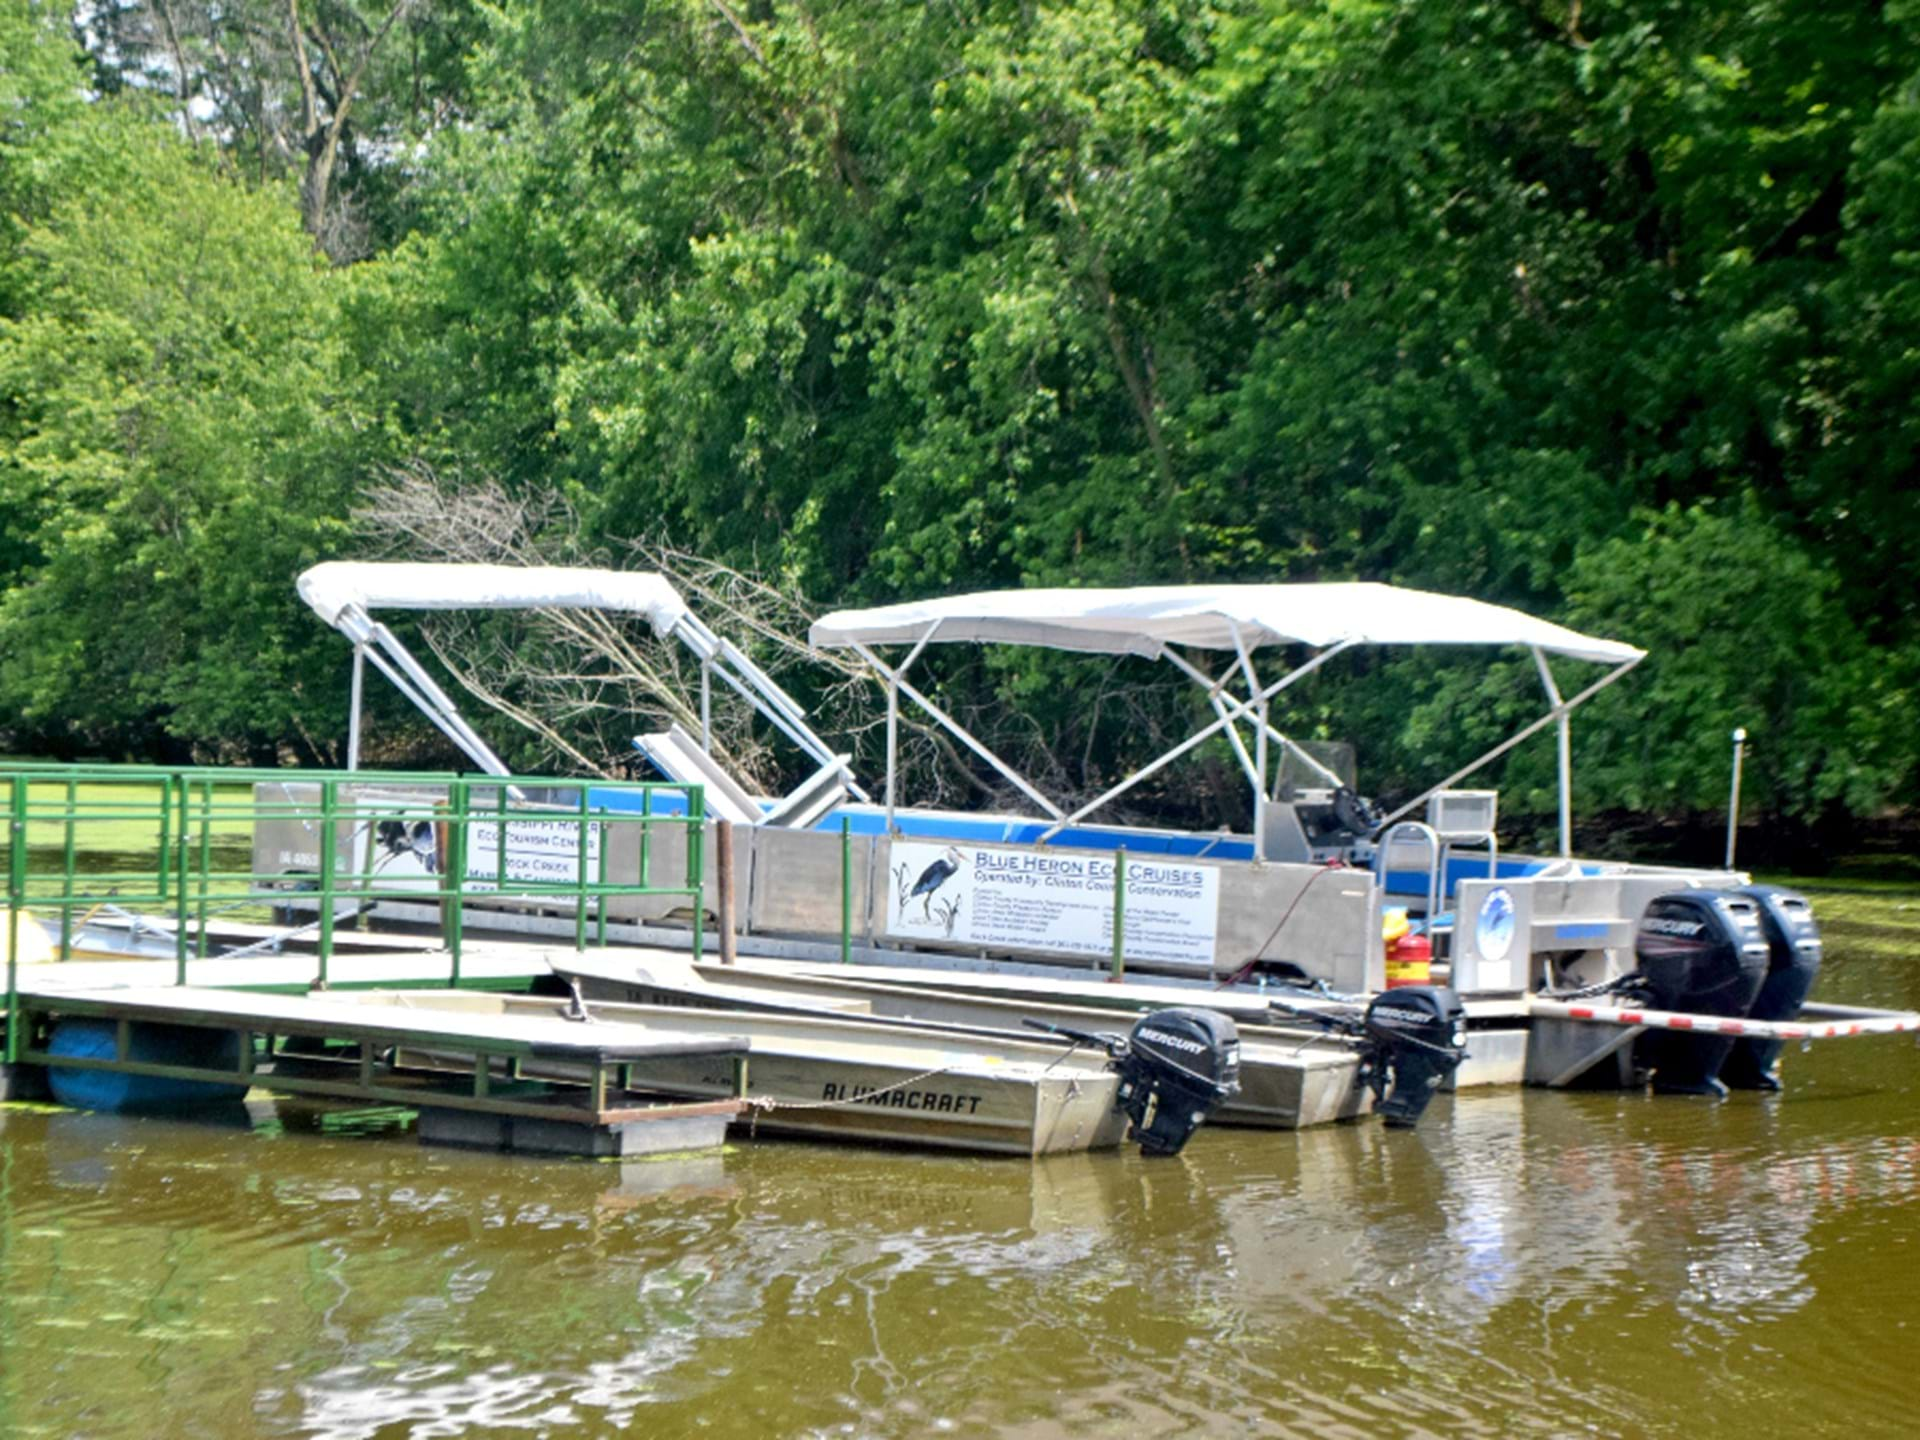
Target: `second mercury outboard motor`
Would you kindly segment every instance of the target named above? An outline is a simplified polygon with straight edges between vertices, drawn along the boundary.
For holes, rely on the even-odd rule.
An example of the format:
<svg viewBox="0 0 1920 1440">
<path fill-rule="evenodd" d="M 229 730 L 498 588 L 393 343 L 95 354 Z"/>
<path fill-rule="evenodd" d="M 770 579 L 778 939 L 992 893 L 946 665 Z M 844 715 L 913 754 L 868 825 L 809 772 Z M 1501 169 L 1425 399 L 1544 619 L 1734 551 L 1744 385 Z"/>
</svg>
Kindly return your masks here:
<svg viewBox="0 0 1920 1440">
<path fill-rule="evenodd" d="M 1812 988 L 1822 961 L 1823 946 L 1809 902 L 1803 896 L 1775 885 L 1750 886 L 1737 893 L 1756 903 L 1769 951 L 1767 972 L 1748 1018 L 1766 1021 L 1791 1021 L 1797 1017 Z M 1722 1081 L 1733 1088 L 1779 1090 L 1778 1062 L 1783 1046 L 1779 1040 L 1737 1039 L 1719 1075 Z"/>
<path fill-rule="evenodd" d="M 1024 1026 L 1104 1048 L 1120 1078 L 1116 1102 L 1131 1120 L 1131 1135 L 1146 1156 L 1177 1155 L 1201 1123 L 1239 1089 L 1240 1044 L 1236 1024 L 1224 1013 L 1198 1008 L 1168 1008 L 1140 1016 L 1127 1035 L 1085 1032 L 1032 1019 L 1022 1020 Z"/>
<path fill-rule="evenodd" d="M 1744 1018 L 1752 1008 L 1767 974 L 1769 954 L 1756 901 L 1735 892 L 1697 890 L 1670 893 L 1651 902 L 1636 928 L 1636 956 L 1649 1006 L 1663 1011 Z M 1728 1088 L 1717 1077 L 1735 1042 L 1731 1037 L 1693 1036 L 1671 1030 L 1653 1030 L 1641 1037 L 1636 1050 L 1636 1062 L 1651 1069 L 1656 1092 L 1723 1096 Z"/>
<path fill-rule="evenodd" d="M 1144 1155 L 1177 1155 L 1195 1130 L 1224 1101 L 1239 1090 L 1239 1039 L 1234 1021 L 1220 1012 L 1194 1008 L 1169 1008 L 1145 1015 L 1136 1022 L 1127 1038 L 1124 1051 L 1114 1056 L 1120 1076 L 1119 1102 L 1133 1123 L 1133 1133 Z"/>
<path fill-rule="evenodd" d="M 1367 1059 L 1364 1077 L 1376 1093 L 1375 1110 L 1389 1127 L 1410 1128 L 1417 1124 L 1435 1092 L 1451 1077 L 1466 1054 L 1466 1015 L 1461 1001 L 1450 988 L 1425 986 L 1399 987 L 1376 996 L 1367 1006 L 1363 1021 L 1372 1052 Z"/>
</svg>

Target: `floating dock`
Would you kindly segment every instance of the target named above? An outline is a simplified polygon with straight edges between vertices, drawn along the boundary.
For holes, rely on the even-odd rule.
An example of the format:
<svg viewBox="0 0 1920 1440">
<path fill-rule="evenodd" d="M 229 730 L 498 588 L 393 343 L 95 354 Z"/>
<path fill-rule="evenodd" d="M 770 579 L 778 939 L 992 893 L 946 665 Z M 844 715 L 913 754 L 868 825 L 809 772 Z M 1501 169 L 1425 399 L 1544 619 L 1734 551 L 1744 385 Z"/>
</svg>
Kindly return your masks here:
<svg viewBox="0 0 1920 1440">
<path fill-rule="evenodd" d="M 161 1082 L 152 1093 L 162 1105 L 167 1093 L 236 1098 L 250 1088 L 363 1103 L 399 1104 L 419 1111 L 422 1141 L 541 1153 L 626 1156 L 718 1146 L 728 1123 L 744 1109 L 750 1047 L 746 1037 L 703 1033 L 661 1034 L 629 1025 L 573 1022 L 551 1015 L 494 1014 L 368 1006 L 339 998 L 183 987 L 75 986 L 73 971 L 110 967 L 70 966 L 62 984 L 27 983 L 18 992 L 19 1022 L 26 1037 L 18 1063 L 73 1074 L 95 1073 Z M 649 1071 L 690 1062 L 731 1074 L 732 1097 L 687 1100 L 683 1091 L 648 1087 Z M 427 1051 L 459 1058 L 459 1073 L 404 1065 L 407 1051 Z M 581 1077 L 574 1084 L 529 1078 L 529 1071 L 559 1066 Z M 63 1027 L 76 1025 L 83 1045 L 62 1044 Z M 209 1063 L 214 1054 L 230 1058 L 228 1065 Z"/>
</svg>

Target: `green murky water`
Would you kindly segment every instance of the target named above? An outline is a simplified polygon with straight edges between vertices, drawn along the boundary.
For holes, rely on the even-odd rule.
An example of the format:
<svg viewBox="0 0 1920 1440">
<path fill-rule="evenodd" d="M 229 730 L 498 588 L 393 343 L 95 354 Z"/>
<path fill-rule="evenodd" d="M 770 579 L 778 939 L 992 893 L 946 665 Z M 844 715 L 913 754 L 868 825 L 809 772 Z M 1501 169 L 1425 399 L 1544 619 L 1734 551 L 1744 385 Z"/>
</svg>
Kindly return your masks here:
<svg viewBox="0 0 1920 1440">
<path fill-rule="evenodd" d="M 231 1126 L 0 1108 L 0 1437 L 300 1435 L 1107 1436 L 1896 1435 L 1920 1427 L 1913 1380 L 1920 1341 L 1920 1051 L 1902 1040 L 1835 1043 L 1790 1056 L 1790 1093 L 1716 1103 L 1486 1090 L 1441 1101 L 1414 1135 L 1363 1125 L 1292 1135 L 1204 1131 L 1179 1159 L 1148 1164 L 1129 1152 L 1021 1163 L 745 1141 L 722 1156 L 624 1165 L 526 1160 L 423 1149 L 390 1113 L 345 1114 L 261 1099 Z M 1823 998 L 1920 1006 L 1920 906 L 1884 897 L 1866 914 L 1832 925 Z"/>
</svg>

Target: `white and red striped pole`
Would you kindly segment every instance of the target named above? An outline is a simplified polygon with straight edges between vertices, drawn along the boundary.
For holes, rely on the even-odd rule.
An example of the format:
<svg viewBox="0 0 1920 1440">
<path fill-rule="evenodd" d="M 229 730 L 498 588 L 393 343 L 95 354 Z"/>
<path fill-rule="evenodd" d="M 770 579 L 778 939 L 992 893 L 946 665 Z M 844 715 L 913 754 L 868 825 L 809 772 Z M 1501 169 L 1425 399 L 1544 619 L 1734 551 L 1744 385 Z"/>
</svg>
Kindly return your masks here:
<svg viewBox="0 0 1920 1440">
<path fill-rule="evenodd" d="M 1705 1035 L 1746 1037 L 1763 1040 L 1793 1041 L 1920 1032 L 1920 1013 L 1887 1012 L 1874 1016 L 1815 1022 L 1760 1021 L 1746 1018 L 1699 1015 L 1635 1008 L 1540 1000 L 1529 1001 L 1529 1015 L 1538 1018 L 1561 1018 L 1595 1023 L 1692 1032 Z"/>
</svg>

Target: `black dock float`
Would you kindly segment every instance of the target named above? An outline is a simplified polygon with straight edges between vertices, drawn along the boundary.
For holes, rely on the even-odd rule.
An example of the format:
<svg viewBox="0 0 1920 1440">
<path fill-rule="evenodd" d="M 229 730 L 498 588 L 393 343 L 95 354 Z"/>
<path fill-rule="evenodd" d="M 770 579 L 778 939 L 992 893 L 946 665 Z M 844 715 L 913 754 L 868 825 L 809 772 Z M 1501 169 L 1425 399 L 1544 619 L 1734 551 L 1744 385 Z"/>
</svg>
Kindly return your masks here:
<svg viewBox="0 0 1920 1440">
<path fill-rule="evenodd" d="M 21 993 L 19 1001 L 28 1036 L 21 1062 L 50 1070 L 96 1071 L 204 1086 L 256 1087 L 273 1092 L 402 1105 L 419 1111 L 421 1141 L 541 1153 L 622 1156 L 717 1147 L 744 1103 L 750 1042 L 739 1035 L 657 1035 L 637 1026 L 564 1019 L 387 1008 L 324 998 L 168 987 Z M 736 1082 L 733 1099 L 697 1099 L 646 1091 L 648 1062 L 690 1057 L 730 1064 Z M 114 1026 L 112 1054 L 57 1054 L 51 1036 L 67 1019 Z M 396 1053 L 408 1048 L 463 1058 L 471 1072 L 409 1069 L 396 1064 Z M 585 1084 L 528 1081 L 520 1073 L 528 1061 L 560 1061 L 585 1072 Z M 180 1061 L 153 1057 L 140 1041 L 154 1034 L 187 1036 L 193 1054 Z M 230 1038 L 231 1066 L 208 1064 L 204 1054 L 208 1038 Z"/>
</svg>

